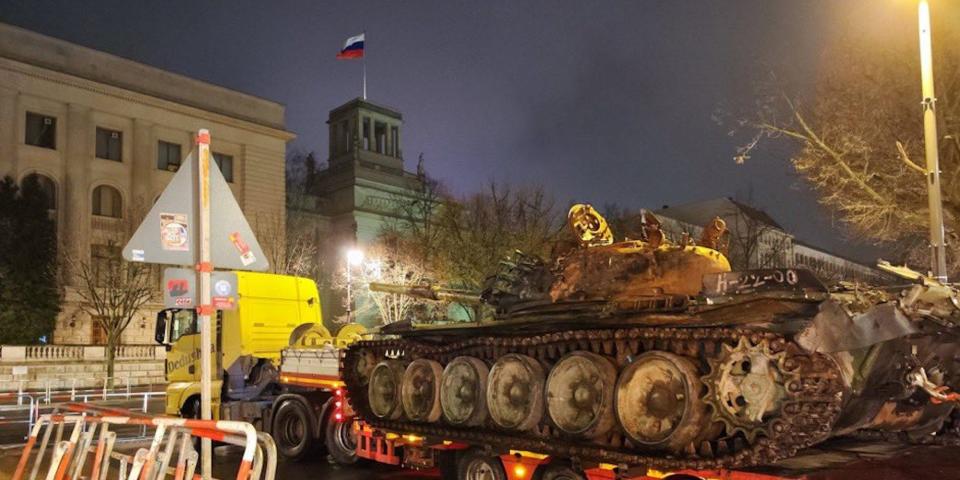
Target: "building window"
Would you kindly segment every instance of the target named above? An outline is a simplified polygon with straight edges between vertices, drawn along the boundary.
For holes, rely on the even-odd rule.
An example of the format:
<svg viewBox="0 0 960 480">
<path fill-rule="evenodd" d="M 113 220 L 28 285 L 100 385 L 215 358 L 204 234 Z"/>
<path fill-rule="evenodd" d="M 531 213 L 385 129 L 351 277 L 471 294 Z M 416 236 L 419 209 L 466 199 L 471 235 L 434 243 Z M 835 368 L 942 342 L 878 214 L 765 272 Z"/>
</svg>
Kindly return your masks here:
<svg viewBox="0 0 960 480">
<path fill-rule="evenodd" d="M 93 215 L 115 218 L 122 218 L 122 201 L 120 193 L 117 189 L 107 185 L 100 185 L 94 189 L 92 201 L 92 211 Z"/>
<path fill-rule="evenodd" d="M 349 123 L 345 120 L 339 123 L 339 142 L 340 146 L 338 153 L 342 153 L 349 152 L 351 147 L 350 144 Z"/>
<path fill-rule="evenodd" d="M 36 185 L 43 194 L 46 200 L 46 206 L 47 210 L 56 210 L 57 206 L 57 195 L 56 186 L 52 179 L 42 174 L 33 173 L 25 176 L 21 184 L 25 186 L 28 182 L 35 182 Z"/>
<path fill-rule="evenodd" d="M 379 122 L 375 122 L 375 126 L 374 131 L 376 142 L 376 152 L 382 154 L 386 154 L 386 131 L 387 129 L 386 124 Z"/>
<path fill-rule="evenodd" d="M 96 157 L 98 158 L 116 161 L 122 161 L 122 132 L 98 127 L 96 130 Z"/>
<path fill-rule="evenodd" d="M 163 141 L 158 141 L 158 150 L 157 163 L 158 169 L 175 172 L 179 169 L 182 160 L 181 153 L 181 148 L 179 144 L 171 143 Z"/>
<path fill-rule="evenodd" d="M 119 246 L 114 245 L 91 244 L 90 272 L 97 286 L 102 287 L 106 287 L 120 280 L 119 274 L 121 273 L 121 251 Z"/>
<path fill-rule="evenodd" d="M 26 112 L 25 144 L 45 148 L 56 149 L 56 118 L 31 112 Z"/>
<path fill-rule="evenodd" d="M 213 157 L 223 176 L 226 181 L 232 183 L 233 181 L 233 169 L 234 167 L 233 156 L 213 152 Z"/>
<path fill-rule="evenodd" d="M 370 121 L 369 117 L 364 117 L 363 120 L 362 130 L 363 140 L 363 144 L 362 148 L 365 150 L 370 150 L 371 146 L 371 140 Z"/>
</svg>

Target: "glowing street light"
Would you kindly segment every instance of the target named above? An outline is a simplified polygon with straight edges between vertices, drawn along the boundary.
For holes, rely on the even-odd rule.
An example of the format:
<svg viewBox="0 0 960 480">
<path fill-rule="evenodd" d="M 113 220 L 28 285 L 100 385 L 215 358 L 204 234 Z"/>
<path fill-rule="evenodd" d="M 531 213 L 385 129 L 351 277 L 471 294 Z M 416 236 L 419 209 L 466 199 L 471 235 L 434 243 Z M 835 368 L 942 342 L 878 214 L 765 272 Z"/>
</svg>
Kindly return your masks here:
<svg viewBox="0 0 960 480">
<path fill-rule="evenodd" d="M 359 266 L 364 258 L 364 253 L 361 249 L 353 248 L 347 251 L 347 260 L 349 265 L 354 266 Z"/>
</svg>

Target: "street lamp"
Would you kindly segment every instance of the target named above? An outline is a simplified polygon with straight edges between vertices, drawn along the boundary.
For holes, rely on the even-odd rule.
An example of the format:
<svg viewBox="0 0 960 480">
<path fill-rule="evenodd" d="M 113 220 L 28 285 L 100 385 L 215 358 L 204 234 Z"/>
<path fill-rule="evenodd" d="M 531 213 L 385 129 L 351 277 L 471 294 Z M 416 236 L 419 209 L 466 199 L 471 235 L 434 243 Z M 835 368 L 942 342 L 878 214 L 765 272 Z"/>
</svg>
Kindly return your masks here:
<svg viewBox="0 0 960 480">
<path fill-rule="evenodd" d="M 347 321 L 352 323 L 352 312 L 353 308 L 352 291 L 352 271 L 355 266 L 359 266 L 362 262 L 364 257 L 363 251 L 357 248 L 351 248 L 346 253 L 346 271 L 347 293 Z"/>
<path fill-rule="evenodd" d="M 928 193 L 928 205 L 930 212 L 930 230 L 932 274 L 941 282 L 947 282 L 947 275 L 945 253 L 945 239 L 942 207 L 936 119 L 936 100 L 934 89 L 930 11 L 928 0 L 920 0 L 918 8 L 920 45 L 920 55 L 924 120 L 925 155 L 927 171 Z"/>
</svg>

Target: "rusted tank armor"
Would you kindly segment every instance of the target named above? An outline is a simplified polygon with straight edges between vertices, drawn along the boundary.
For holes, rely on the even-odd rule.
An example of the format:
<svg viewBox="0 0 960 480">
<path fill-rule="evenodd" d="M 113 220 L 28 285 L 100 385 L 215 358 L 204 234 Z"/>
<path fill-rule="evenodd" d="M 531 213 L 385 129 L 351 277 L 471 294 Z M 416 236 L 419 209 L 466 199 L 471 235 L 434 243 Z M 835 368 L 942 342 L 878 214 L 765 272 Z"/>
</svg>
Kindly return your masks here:
<svg viewBox="0 0 960 480">
<path fill-rule="evenodd" d="M 588 206 L 574 206 L 569 219 L 583 246 L 549 263 L 523 255 L 509 260 L 474 300 L 463 292 L 447 293 L 435 287 L 372 287 L 432 299 L 486 302 L 495 314 L 476 323 L 420 324 L 414 320 L 384 327 L 379 338 L 354 343 L 347 351 L 341 368 L 353 409 L 370 426 L 491 447 L 528 450 L 596 462 L 664 468 L 732 468 L 773 462 L 836 435 L 864 432 L 902 433 L 917 440 L 954 438 L 959 424 L 950 418 L 956 406 L 948 393 L 960 384 L 958 320 L 954 289 L 922 279 L 904 289 L 826 288 L 808 271 L 791 269 L 731 272 L 721 249 L 723 221 L 713 221 L 701 242 L 710 245 L 670 244 L 653 218 L 644 218 L 645 239 L 614 243 L 604 220 Z"/>
</svg>

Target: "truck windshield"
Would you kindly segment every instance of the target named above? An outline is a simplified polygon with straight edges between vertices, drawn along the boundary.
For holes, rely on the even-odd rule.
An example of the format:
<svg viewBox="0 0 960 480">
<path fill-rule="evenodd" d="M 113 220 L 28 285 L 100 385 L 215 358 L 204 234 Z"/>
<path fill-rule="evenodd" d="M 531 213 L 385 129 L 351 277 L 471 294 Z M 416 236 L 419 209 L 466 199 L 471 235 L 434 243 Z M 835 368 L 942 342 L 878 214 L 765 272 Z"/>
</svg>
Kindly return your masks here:
<svg viewBox="0 0 960 480">
<path fill-rule="evenodd" d="M 184 336 L 198 333 L 195 311 L 191 309 L 171 309 L 171 318 L 170 343 L 174 342 Z"/>
</svg>

